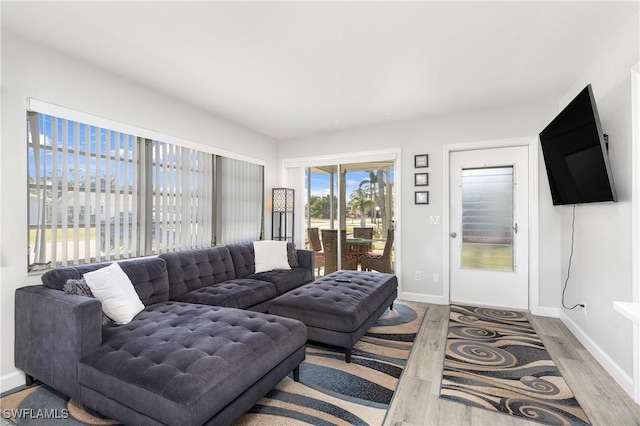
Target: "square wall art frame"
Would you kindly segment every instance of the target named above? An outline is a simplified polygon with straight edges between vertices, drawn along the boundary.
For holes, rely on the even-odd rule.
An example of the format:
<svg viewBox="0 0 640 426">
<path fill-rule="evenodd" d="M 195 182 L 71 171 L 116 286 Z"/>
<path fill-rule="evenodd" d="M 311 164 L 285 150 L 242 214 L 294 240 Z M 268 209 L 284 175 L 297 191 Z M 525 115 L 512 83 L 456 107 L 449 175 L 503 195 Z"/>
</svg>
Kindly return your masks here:
<svg viewBox="0 0 640 426">
<path fill-rule="evenodd" d="M 417 168 L 424 168 L 428 167 L 428 154 L 422 154 L 418 155 L 414 155 L 414 167 Z"/>
<path fill-rule="evenodd" d="M 415 191 L 415 203 L 416 205 L 423 204 L 429 204 L 429 191 Z"/>
<path fill-rule="evenodd" d="M 414 185 L 417 186 L 428 186 L 428 173 L 415 173 L 414 181 Z"/>
</svg>

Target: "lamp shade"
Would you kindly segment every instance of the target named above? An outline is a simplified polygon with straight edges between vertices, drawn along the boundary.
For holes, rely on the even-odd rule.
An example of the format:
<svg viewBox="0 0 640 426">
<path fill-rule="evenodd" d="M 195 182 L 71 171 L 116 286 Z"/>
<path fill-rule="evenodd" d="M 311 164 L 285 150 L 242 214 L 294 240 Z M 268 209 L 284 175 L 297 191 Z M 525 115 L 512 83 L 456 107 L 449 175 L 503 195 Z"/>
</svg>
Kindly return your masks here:
<svg viewBox="0 0 640 426">
<path fill-rule="evenodd" d="M 294 211 L 294 190 L 289 188 L 273 188 L 272 197 L 272 211 L 281 213 Z"/>
</svg>

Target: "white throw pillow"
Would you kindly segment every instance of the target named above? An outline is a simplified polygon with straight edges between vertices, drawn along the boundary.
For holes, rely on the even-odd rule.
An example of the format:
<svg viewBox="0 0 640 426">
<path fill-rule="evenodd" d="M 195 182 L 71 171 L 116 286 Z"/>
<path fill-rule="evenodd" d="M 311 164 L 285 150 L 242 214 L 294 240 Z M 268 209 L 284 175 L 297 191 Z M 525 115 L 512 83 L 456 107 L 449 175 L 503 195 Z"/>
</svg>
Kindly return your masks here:
<svg viewBox="0 0 640 426">
<path fill-rule="evenodd" d="M 265 240 L 263 241 L 253 241 L 255 260 L 255 273 L 270 271 L 276 269 L 291 269 L 288 261 L 287 250 L 287 241 L 275 241 Z"/>
<path fill-rule="evenodd" d="M 103 312 L 118 324 L 127 324 L 140 312 L 144 309 L 144 305 L 139 298 L 129 278 L 126 274 L 116 262 L 108 266 L 85 274 L 83 276 L 95 298 L 101 301 Z"/>
</svg>

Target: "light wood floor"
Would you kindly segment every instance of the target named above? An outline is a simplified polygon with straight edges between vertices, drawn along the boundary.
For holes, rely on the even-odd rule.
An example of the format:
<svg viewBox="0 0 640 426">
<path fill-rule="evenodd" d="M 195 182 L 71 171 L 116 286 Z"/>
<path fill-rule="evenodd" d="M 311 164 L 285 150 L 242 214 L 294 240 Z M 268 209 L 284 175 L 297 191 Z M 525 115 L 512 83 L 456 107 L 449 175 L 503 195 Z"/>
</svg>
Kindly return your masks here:
<svg viewBox="0 0 640 426">
<path fill-rule="evenodd" d="M 439 398 L 439 393 L 449 315 L 449 306 L 429 305 L 427 315 L 420 331 L 385 420 L 386 425 L 541 425 L 537 422 L 522 420 L 509 415 L 496 413 Z M 640 406 L 633 401 L 595 360 L 559 319 L 528 315 L 529 319 L 585 412 L 593 424 L 610 426 L 625 425 L 640 425 Z"/>
</svg>

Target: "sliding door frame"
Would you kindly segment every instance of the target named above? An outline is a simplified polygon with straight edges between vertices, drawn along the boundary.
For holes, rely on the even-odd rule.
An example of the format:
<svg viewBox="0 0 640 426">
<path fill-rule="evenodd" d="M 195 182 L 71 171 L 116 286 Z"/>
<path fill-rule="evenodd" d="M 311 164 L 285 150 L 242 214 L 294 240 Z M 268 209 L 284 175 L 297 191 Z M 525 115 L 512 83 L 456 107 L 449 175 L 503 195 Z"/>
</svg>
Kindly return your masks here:
<svg viewBox="0 0 640 426">
<path fill-rule="evenodd" d="M 402 217 L 401 206 L 402 206 L 401 191 L 402 186 L 401 181 L 401 148 L 393 148 L 381 150 L 354 152 L 336 154 L 282 159 L 281 167 L 281 178 L 283 185 L 296 190 L 295 205 L 296 229 L 305 229 L 304 193 L 305 182 L 303 170 L 309 167 L 326 166 L 378 161 L 394 161 L 394 210 L 396 218 Z M 395 226 L 394 246 L 395 256 L 395 275 L 401 276 L 402 221 L 396 219 Z M 295 242 L 298 247 L 304 247 L 304 237 L 303 232 L 298 232 L 295 238 Z M 338 219 L 344 213 L 338 204 Z M 338 199 L 342 195 L 338 184 Z"/>
<path fill-rule="evenodd" d="M 640 63 L 638 63 L 631 69 L 632 107 L 632 260 L 632 302 L 640 306 L 640 267 L 637 261 L 640 257 L 640 148 L 637 146 L 640 141 L 640 118 L 637 116 L 640 111 Z M 636 321 L 633 325 L 633 362 L 632 383 L 633 398 L 635 402 L 640 404 L 640 326 Z"/>
</svg>

